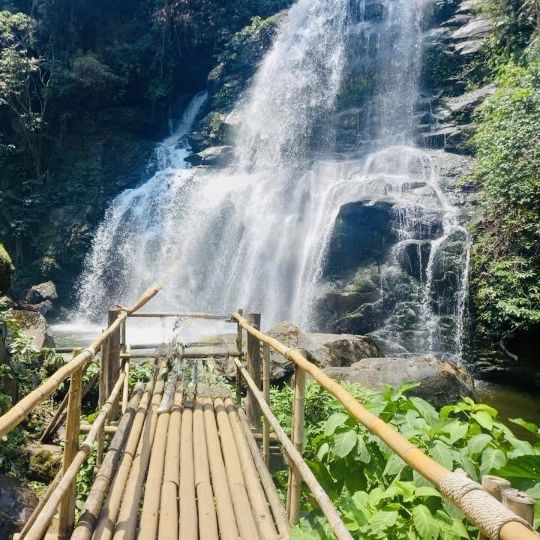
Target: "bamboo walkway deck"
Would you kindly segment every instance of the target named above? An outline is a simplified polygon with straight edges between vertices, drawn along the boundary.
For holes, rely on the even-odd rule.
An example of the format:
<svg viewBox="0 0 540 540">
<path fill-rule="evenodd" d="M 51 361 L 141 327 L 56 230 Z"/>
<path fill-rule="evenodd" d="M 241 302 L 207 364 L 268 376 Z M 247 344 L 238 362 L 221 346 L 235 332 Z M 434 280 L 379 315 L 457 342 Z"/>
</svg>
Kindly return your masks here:
<svg viewBox="0 0 540 540">
<path fill-rule="evenodd" d="M 119 422 L 118 429 L 109 446 L 71 539 L 163 539 L 172 540 L 223 539 L 268 540 L 289 537 L 286 513 L 246 420 L 244 411 L 236 406 L 225 392 L 202 388 L 187 390 L 170 374 L 166 383 L 162 371 L 155 382 L 137 386 L 127 407 Z"/>
</svg>

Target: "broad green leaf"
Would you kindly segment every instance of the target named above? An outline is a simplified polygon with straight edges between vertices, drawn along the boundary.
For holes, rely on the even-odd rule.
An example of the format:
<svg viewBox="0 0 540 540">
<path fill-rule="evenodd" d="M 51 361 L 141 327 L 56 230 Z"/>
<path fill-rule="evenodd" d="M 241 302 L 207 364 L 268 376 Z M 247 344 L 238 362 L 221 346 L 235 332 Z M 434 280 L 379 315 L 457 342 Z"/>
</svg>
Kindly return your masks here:
<svg viewBox="0 0 540 540">
<path fill-rule="evenodd" d="M 469 455 L 474 456 L 480 454 L 492 440 L 492 436 L 484 433 L 472 436 L 468 443 L 468 451 Z"/>
<path fill-rule="evenodd" d="M 370 521 L 371 528 L 375 531 L 383 531 L 394 526 L 400 514 L 396 511 L 388 511 L 380 510 L 373 515 Z"/>
<path fill-rule="evenodd" d="M 494 469 L 498 469 L 506 464 L 506 456 L 501 450 L 492 448 L 487 448 L 482 454 L 482 458 L 480 468 L 481 474 L 487 474 L 491 473 Z"/>
<path fill-rule="evenodd" d="M 469 426 L 463 422 L 455 421 L 444 427 L 442 431 L 449 434 L 449 439 L 451 444 L 453 444 L 465 437 L 468 431 Z"/>
<path fill-rule="evenodd" d="M 489 431 L 493 430 L 493 419 L 491 415 L 487 412 L 483 411 L 479 411 L 472 414 L 472 418 L 476 420 L 480 426 Z"/>
<path fill-rule="evenodd" d="M 319 461 L 322 461 L 325 455 L 328 453 L 329 449 L 329 444 L 326 442 L 320 446 L 320 447 L 317 453 L 317 457 Z"/>
<path fill-rule="evenodd" d="M 325 436 L 329 436 L 333 435 L 337 428 L 344 425 L 346 421 L 350 418 L 345 414 L 341 413 L 333 413 L 330 417 L 326 422 L 324 432 Z"/>
<path fill-rule="evenodd" d="M 388 460 L 385 468 L 382 475 L 389 476 L 394 476 L 400 473 L 404 466 L 405 466 L 405 462 L 396 454 L 392 454 Z"/>
<path fill-rule="evenodd" d="M 338 458 L 343 458 L 350 454 L 355 447 L 357 443 L 357 434 L 355 430 L 350 430 L 345 432 L 337 433 L 334 438 L 334 444 L 332 450 L 333 455 Z"/>
<path fill-rule="evenodd" d="M 416 397 L 411 397 L 410 400 L 414 407 L 418 412 L 427 422 L 432 423 L 437 420 L 439 416 L 435 408 L 430 404 L 426 401 L 420 398 Z"/>
<path fill-rule="evenodd" d="M 512 479 L 525 479 L 529 480 L 540 481 L 540 455 L 532 455 L 530 456 L 520 456 L 511 460 L 507 463 L 500 466 L 494 473 L 495 474 L 511 480 Z"/>
<path fill-rule="evenodd" d="M 429 455 L 439 463 L 448 469 L 452 470 L 453 466 L 453 457 L 451 452 L 449 448 L 441 442 L 438 441 L 429 451 Z"/>
<path fill-rule="evenodd" d="M 430 510 L 424 505 L 420 504 L 413 507 L 412 512 L 414 526 L 423 540 L 434 540 L 438 537 L 439 531 L 439 527 L 436 521 L 432 516 Z"/>
</svg>

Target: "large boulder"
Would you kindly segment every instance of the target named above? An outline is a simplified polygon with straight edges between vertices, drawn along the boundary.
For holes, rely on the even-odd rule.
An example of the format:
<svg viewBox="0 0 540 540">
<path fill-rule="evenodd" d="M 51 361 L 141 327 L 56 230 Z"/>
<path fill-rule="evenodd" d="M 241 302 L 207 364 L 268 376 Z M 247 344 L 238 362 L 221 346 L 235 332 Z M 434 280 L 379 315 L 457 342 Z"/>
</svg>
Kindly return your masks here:
<svg viewBox="0 0 540 540">
<path fill-rule="evenodd" d="M 382 355 L 382 351 L 371 337 L 343 334 L 304 333 L 292 323 L 283 322 L 274 326 L 265 333 L 276 339 L 288 347 L 299 350 L 310 360 L 322 368 L 333 366 L 349 366 L 364 358 Z M 195 348 L 189 352 L 197 351 L 202 354 L 208 354 L 226 352 L 232 356 L 236 353 L 236 334 L 224 334 L 204 337 L 200 342 L 207 342 L 209 346 Z M 271 367 L 270 379 L 274 382 L 288 380 L 293 374 L 295 365 L 272 350 L 270 355 Z M 232 378 L 236 376 L 236 367 L 231 360 L 217 358 L 216 362 L 219 370 L 226 376 Z M 247 343 L 244 332 L 243 350 L 247 351 Z"/>
<path fill-rule="evenodd" d="M 34 493 L 20 482 L 12 478 L 8 478 L 4 476 L 0 476 L 0 538 L 4 539 L 11 538 L 13 534 L 20 530 L 29 517 L 32 512 L 37 505 L 38 500 Z"/>
<path fill-rule="evenodd" d="M 11 259 L 9 255 L 2 244 L 0 242 L 0 295 L 4 293 L 8 290 L 11 285 L 11 282 L 14 269 Z"/>
<path fill-rule="evenodd" d="M 322 368 L 334 366 L 349 366 L 362 359 L 368 357 L 383 355 L 381 350 L 371 337 L 346 334 L 312 333 L 304 333 L 292 323 L 284 322 L 276 325 L 268 331 L 268 335 L 276 339 L 288 347 L 299 350 L 310 360 Z M 277 353 L 271 352 L 271 372 L 273 380 L 283 379 L 292 374 L 294 366 Z"/>
<path fill-rule="evenodd" d="M 53 281 L 48 281 L 46 282 L 32 286 L 28 291 L 26 297 L 26 301 L 31 304 L 38 304 L 45 301 L 50 301 L 52 302 L 58 299 L 56 287 Z"/>
<path fill-rule="evenodd" d="M 38 349 L 45 347 L 54 347 L 54 340 L 48 333 L 48 326 L 45 317 L 40 313 L 35 311 L 19 310 L 13 310 L 12 312 L 13 316 L 20 327 L 23 334 L 24 335 L 31 338 L 34 346 Z"/>
<path fill-rule="evenodd" d="M 387 384 L 397 388 L 407 382 L 418 382 L 419 386 L 410 392 L 412 394 L 421 397 L 438 407 L 458 401 L 461 397 L 474 395 L 474 381 L 467 371 L 449 362 L 438 359 L 432 356 L 409 357 L 366 358 L 348 367 L 331 367 L 325 369 L 325 373 L 336 380 L 357 383 L 367 388 L 378 389 Z"/>
</svg>

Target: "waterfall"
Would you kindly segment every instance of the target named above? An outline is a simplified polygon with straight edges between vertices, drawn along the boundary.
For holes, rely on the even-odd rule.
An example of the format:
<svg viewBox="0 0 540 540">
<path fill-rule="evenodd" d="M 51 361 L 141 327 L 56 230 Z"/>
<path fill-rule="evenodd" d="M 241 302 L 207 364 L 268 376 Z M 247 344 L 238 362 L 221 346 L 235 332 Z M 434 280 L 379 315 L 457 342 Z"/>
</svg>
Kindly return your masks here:
<svg viewBox="0 0 540 540">
<path fill-rule="evenodd" d="M 224 168 L 190 167 L 183 161 L 190 151 L 187 136 L 204 103 L 205 94 L 195 96 L 176 132 L 156 150 L 157 173 L 140 187 L 125 191 L 112 202 L 98 230 L 79 285 L 79 312 L 95 317 L 117 300 L 127 303 L 158 278 L 164 282 L 166 289 L 157 301 L 165 309 L 200 310 L 225 313 L 239 307 L 263 313 L 263 326 L 287 319 L 305 328 L 324 325 L 321 319 L 327 297 L 347 279 L 330 279 L 329 263 L 342 208 L 352 203 L 376 209 L 378 204 L 390 208 L 396 241 L 384 261 L 377 261 L 379 296 L 372 303 L 383 314 L 379 326 L 371 330 L 388 348 L 403 352 L 448 351 L 450 355 L 459 355 L 458 320 L 447 336 L 441 336 L 441 326 L 464 315 L 466 277 L 464 255 L 455 290 L 442 292 L 452 297 L 445 305 L 437 283 L 449 241 L 465 242 L 465 232 L 439 184 L 437 165 L 430 156 L 414 146 L 415 106 L 418 101 L 424 19 L 428 0 L 389 0 L 384 3 L 361 0 L 297 0 L 280 25 L 274 42 L 230 119 L 237 125 L 232 164 Z M 409 254 L 411 245 L 420 263 L 419 279 L 408 279 L 409 298 L 395 292 L 403 253 Z M 343 93 L 361 77 L 370 81 L 370 96 L 362 107 L 344 107 Z M 355 117 L 355 130 L 344 138 L 340 123 Z M 396 318 L 406 309 L 413 314 L 406 330 Z M 434 216 L 441 222 L 438 228 L 425 223 Z"/>
</svg>

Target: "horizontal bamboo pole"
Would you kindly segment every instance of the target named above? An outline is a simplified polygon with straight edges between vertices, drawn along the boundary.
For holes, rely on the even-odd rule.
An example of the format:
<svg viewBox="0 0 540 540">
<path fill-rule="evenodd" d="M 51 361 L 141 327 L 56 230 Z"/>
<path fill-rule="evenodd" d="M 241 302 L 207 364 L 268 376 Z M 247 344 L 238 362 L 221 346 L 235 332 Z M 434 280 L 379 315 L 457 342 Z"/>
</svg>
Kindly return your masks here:
<svg viewBox="0 0 540 540">
<path fill-rule="evenodd" d="M 235 359 L 236 364 L 251 391 L 253 397 L 257 402 L 263 415 L 268 419 L 269 423 L 274 431 L 290 460 L 311 491 L 314 497 L 329 523 L 329 524 L 338 540 L 351 540 L 353 538 L 342 521 L 337 511 L 333 505 L 330 499 L 298 451 L 288 437 L 271 410 L 263 395 L 248 372 L 242 365 L 239 360 Z"/>
<path fill-rule="evenodd" d="M 121 310 L 116 320 L 97 338 L 86 348 L 71 361 L 58 370 L 48 379 L 16 404 L 6 413 L 0 417 L 0 439 L 8 433 L 28 416 L 35 407 L 47 399 L 50 395 L 56 391 L 63 382 L 81 367 L 92 360 L 104 342 L 118 330 L 124 320 L 151 300 L 160 290 L 161 286 L 156 285 L 147 290 L 131 308 Z"/>
<path fill-rule="evenodd" d="M 53 492 L 34 524 L 30 529 L 25 537 L 28 540 L 40 540 L 47 530 L 63 497 L 72 484 L 76 477 L 78 470 L 91 452 L 99 431 L 104 424 L 111 409 L 118 398 L 123 385 L 124 374 L 121 374 L 110 395 L 92 426 L 93 428 L 85 439 L 70 465 L 61 479 L 57 487 Z"/>
<path fill-rule="evenodd" d="M 262 342 L 267 344 L 277 352 L 310 374 L 313 379 L 341 402 L 346 410 L 365 427 L 384 442 L 412 468 L 438 487 L 443 479 L 452 472 L 438 463 L 415 446 L 392 427 L 369 411 L 342 386 L 309 361 L 298 351 L 290 348 L 273 338 L 256 329 L 245 319 L 237 313 L 232 316 L 242 328 Z M 500 530 L 500 540 L 538 540 L 540 536 L 518 521 L 513 521 L 504 525 Z M 503 505 L 493 497 L 493 507 L 498 508 Z M 475 526 L 480 527 L 480 524 L 467 516 Z"/>
<path fill-rule="evenodd" d="M 128 317 L 139 318 L 169 318 L 167 317 L 176 318 L 189 318 L 193 319 L 214 320 L 218 320 L 228 322 L 232 322 L 230 316 L 226 315 L 217 315 L 202 313 L 189 313 L 167 312 L 141 312 L 139 313 L 130 313 Z"/>
<path fill-rule="evenodd" d="M 93 424 L 81 424 L 80 428 L 80 432 L 83 433 L 88 433 L 92 430 Z M 117 432 L 118 427 L 109 425 L 110 426 L 105 426 L 103 431 L 108 434 L 113 434 Z"/>
</svg>

